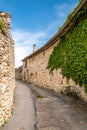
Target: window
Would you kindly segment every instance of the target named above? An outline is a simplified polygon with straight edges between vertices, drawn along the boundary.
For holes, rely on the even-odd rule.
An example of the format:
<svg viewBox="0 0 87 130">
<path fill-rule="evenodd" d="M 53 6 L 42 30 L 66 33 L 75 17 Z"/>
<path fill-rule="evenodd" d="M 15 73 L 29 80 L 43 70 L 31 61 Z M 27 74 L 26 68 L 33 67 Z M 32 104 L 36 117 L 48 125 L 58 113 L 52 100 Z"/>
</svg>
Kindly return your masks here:
<svg viewBox="0 0 87 130">
<path fill-rule="evenodd" d="M 27 68 L 27 61 L 24 61 L 24 68 Z"/>
</svg>

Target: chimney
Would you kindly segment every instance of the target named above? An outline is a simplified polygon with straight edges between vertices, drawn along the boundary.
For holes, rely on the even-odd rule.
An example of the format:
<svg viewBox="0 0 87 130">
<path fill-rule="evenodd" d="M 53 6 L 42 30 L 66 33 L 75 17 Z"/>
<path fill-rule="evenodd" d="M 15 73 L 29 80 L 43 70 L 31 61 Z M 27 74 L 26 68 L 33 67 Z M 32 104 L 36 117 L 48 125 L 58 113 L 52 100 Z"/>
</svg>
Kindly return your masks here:
<svg viewBox="0 0 87 130">
<path fill-rule="evenodd" d="M 36 44 L 33 44 L 33 54 L 36 50 Z"/>
</svg>

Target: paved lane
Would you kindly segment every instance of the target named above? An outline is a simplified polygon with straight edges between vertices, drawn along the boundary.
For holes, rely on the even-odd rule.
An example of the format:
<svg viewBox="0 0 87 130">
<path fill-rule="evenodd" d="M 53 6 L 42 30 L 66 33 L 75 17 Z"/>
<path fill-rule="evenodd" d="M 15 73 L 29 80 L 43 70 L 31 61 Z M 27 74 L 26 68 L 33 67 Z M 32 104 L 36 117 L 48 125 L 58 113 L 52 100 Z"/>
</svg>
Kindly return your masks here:
<svg viewBox="0 0 87 130">
<path fill-rule="evenodd" d="M 3 129 L 4 130 L 35 130 L 34 126 L 36 121 L 34 120 L 36 120 L 35 117 L 35 111 L 34 107 L 35 109 L 34 105 L 31 91 L 29 89 L 26 84 L 22 83 L 23 82 L 16 81 L 16 89 L 15 94 L 14 109 L 13 114 L 10 120 Z"/>
<path fill-rule="evenodd" d="M 87 130 L 87 107 L 79 103 L 78 100 L 75 100 L 66 96 L 60 94 L 56 94 L 55 92 L 39 87 L 30 84 L 28 85 L 22 82 L 16 81 L 15 101 L 14 111 L 12 116 L 10 120 L 2 130 L 36 130 L 35 126 L 36 126 L 38 130 Z"/>
<path fill-rule="evenodd" d="M 33 94 L 36 98 L 36 102 L 37 116 L 37 126 L 39 130 L 87 130 L 87 107 L 86 107 L 79 103 L 79 101 L 60 94 L 57 94 L 52 91 L 38 87 L 37 87 L 33 85 L 29 85 L 29 86 L 31 89 Z"/>
</svg>

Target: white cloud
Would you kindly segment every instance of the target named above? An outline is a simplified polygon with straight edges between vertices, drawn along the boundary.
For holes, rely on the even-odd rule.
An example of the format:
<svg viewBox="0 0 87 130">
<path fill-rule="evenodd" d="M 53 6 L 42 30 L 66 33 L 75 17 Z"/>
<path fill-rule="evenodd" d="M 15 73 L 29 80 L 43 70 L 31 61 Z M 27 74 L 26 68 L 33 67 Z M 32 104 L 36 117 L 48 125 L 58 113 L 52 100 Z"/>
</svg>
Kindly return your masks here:
<svg viewBox="0 0 87 130">
<path fill-rule="evenodd" d="M 68 12 L 69 6 L 68 4 L 63 4 L 61 5 L 55 5 L 54 10 L 55 8 L 55 13 L 57 16 L 58 17 L 65 17 L 67 10 Z"/>
<path fill-rule="evenodd" d="M 51 39 L 49 38 L 53 36 L 53 34 L 55 34 L 59 26 L 65 22 L 63 21 L 67 18 L 66 17 L 68 14 L 73 8 L 74 6 L 75 8 L 75 5 L 71 5 L 71 6 L 68 4 L 64 4 L 62 5 L 55 5 L 54 10 L 55 14 L 54 14 L 56 17 L 56 19 L 49 23 L 49 25 L 46 29 L 42 29 L 45 31 L 32 32 L 18 29 L 13 30 L 12 32 L 12 36 L 15 42 L 15 58 L 16 64 L 15 66 L 17 67 L 21 65 L 22 64 L 21 60 L 25 57 L 31 53 L 32 53 L 33 48 L 33 44 L 37 44 L 38 47 L 40 47 L 47 42 L 47 40 Z"/>
<path fill-rule="evenodd" d="M 57 30 L 59 23 L 58 19 L 49 24 L 48 28 L 46 29 L 50 31 L 51 31 L 55 29 L 56 28 Z"/>
<path fill-rule="evenodd" d="M 15 42 L 15 67 L 17 67 L 21 65 L 22 64 L 21 60 L 25 57 L 31 53 L 32 53 L 33 48 L 33 44 L 37 44 L 37 46 L 40 46 L 44 42 L 46 42 L 42 40 L 46 38 L 46 34 L 43 32 L 39 32 L 33 33 L 17 29 L 15 30 L 12 31 L 12 36 Z"/>
<path fill-rule="evenodd" d="M 60 11 L 64 9 L 69 5 L 67 4 L 58 5 L 60 4 L 56 5 L 55 4 L 55 8 L 56 10 L 60 10 Z"/>
<path fill-rule="evenodd" d="M 59 25 L 58 23 L 58 27 L 62 26 L 66 20 L 67 17 L 71 11 L 75 8 L 76 4 L 74 1 L 71 5 L 69 3 L 65 3 L 61 4 L 62 5 L 57 4 L 54 6 L 54 10 L 55 14 L 53 15 L 55 15 L 57 20 L 56 19 L 56 23 L 58 20 Z"/>
<path fill-rule="evenodd" d="M 65 10 L 67 10 L 67 8 L 69 5 L 65 4 L 61 5 L 57 4 L 59 5 L 55 5 L 54 8 L 54 12 L 55 20 L 49 23 L 49 25 L 47 29 L 48 30 L 50 30 L 48 32 L 52 31 L 50 32 L 55 32 L 56 33 L 57 32 L 59 27 L 63 24 L 66 18 L 67 14 L 67 12 Z M 64 10 L 65 7 L 66 9 Z"/>
<path fill-rule="evenodd" d="M 57 15 L 63 17 L 67 16 L 64 14 L 66 13 L 61 12 L 58 12 Z"/>
<path fill-rule="evenodd" d="M 70 5 L 68 2 L 66 5 L 66 3 L 59 5 L 60 4 L 56 5 L 55 4 L 54 10 L 55 8 L 55 13 L 57 17 L 66 17 L 69 13 L 69 12 L 73 10 L 76 4 L 75 5 L 75 1 L 74 3 Z"/>
<path fill-rule="evenodd" d="M 15 67 L 17 67 L 21 65 L 22 64 L 21 60 L 26 56 L 30 53 L 31 49 L 30 47 L 19 45 L 15 45 Z M 28 52 L 29 50 L 29 53 Z"/>
</svg>

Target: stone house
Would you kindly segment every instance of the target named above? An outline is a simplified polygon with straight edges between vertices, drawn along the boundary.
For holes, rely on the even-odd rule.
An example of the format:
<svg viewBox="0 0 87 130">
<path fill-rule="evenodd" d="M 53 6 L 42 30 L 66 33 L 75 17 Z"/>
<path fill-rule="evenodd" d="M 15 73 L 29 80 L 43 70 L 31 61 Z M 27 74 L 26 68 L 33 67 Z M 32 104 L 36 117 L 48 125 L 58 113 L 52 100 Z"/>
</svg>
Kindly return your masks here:
<svg viewBox="0 0 87 130">
<path fill-rule="evenodd" d="M 68 88 L 70 89 L 68 90 L 78 93 L 79 97 L 83 98 L 82 99 L 87 101 L 87 97 L 84 91 L 84 88 L 80 87 L 78 86 L 80 85 L 76 85 L 74 81 L 71 78 L 68 82 L 67 79 L 67 78 L 62 76 L 61 69 L 54 70 L 53 73 L 54 74 L 50 74 L 48 69 L 47 68 L 48 63 L 49 59 L 50 56 L 54 48 L 58 43 L 60 40 L 61 36 L 65 35 L 67 32 L 72 26 L 72 20 L 75 16 L 87 3 L 87 1 L 85 0 L 79 4 L 73 13 L 70 19 L 66 22 L 65 23 L 60 31 L 53 36 L 46 44 L 39 49 L 34 51 L 32 54 L 26 57 L 21 61 L 23 61 L 22 76 L 22 80 L 29 82 L 27 83 L 32 83 L 37 85 L 51 89 L 52 89 L 57 92 L 65 92 L 65 94 Z M 35 46 L 34 47 L 35 49 Z"/>
<path fill-rule="evenodd" d="M 22 80 L 22 67 L 24 66 L 21 66 L 15 69 L 15 78 L 21 80 Z"/>
<path fill-rule="evenodd" d="M 15 78 L 14 61 L 14 41 L 12 39 L 10 29 L 10 22 L 11 18 L 10 14 L 6 13 L 0 12 L 0 126 L 10 118 L 12 109 L 13 107 L 13 99 L 15 84 Z"/>
</svg>

